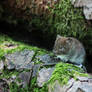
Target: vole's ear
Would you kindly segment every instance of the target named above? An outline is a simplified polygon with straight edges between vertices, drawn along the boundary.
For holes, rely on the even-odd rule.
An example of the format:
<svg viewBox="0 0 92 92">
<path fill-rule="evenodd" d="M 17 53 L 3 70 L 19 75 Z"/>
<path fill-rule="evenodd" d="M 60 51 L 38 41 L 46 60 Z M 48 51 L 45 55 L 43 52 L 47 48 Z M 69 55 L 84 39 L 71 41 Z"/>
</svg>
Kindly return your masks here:
<svg viewBox="0 0 92 92">
<path fill-rule="evenodd" d="M 70 37 L 68 37 L 68 41 L 72 41 L 72 38 Z"/>
<path fill-rule="evenodd" d="M 59 35 L 57 35 L 56 39 L 57 37 L 57 39 L 63 37 Z"/>
</svg>

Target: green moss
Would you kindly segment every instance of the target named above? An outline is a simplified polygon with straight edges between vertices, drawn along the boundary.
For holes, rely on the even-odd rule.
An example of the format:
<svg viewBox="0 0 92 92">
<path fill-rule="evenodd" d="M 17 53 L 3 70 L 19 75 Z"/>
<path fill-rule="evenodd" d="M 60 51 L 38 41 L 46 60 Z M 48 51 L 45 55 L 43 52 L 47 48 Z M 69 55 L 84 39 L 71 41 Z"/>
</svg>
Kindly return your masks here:
<svg viewBox="0 0 92 92">
<path fill-rule="evenodd" d="M 59 81 L 61 85 L 63 85 L 67 83 L 70 78 L 73 78 L 77 80 L 77 76 L 86 76 L 88 75 L 82 72 L 84 72 L 83 69 L 80 68 L 71 64 L 64 63 L 60 62 L 62 63 L 58 63 L 56 66 L 51 78 L 50 77 L 49 83 L 52 84 L 57 80 Z"/>
<path fill-rule="evenodd" d="M 3 71 L 2 69 L 2 74 L 0 75 L 0 79 L 6 78 L 7 79 L 14 75 L 16 76 L 20 73 L 19 72 L 15 70 L 11 71 L 7 70 L 9 69 L 4 69 Z"/>
<path fill-rule="evenodd" d="M 0 59 L 4 58 L 4 55 L 7 54 L 13 53 L 17 51 L 21 51 L 25 49 L 36 51 L 34 52 L 38 55 L 42 55 L 46 53 L 47 53 L 49 52 L 45 50 L 37 47 L 28 45 L 21 42 L 17 42 L 15 41 L 11 38 L 6 35 L 1 34 L 0 37 L 0 53 L 1 51 L 0 55 Z M 7 47 L 6 49 L 5 44 L 7 43 L 11 43 L 15 45 L 17 45 L 15 46 L 17 47 L 10 49 Z"/>
</svg>

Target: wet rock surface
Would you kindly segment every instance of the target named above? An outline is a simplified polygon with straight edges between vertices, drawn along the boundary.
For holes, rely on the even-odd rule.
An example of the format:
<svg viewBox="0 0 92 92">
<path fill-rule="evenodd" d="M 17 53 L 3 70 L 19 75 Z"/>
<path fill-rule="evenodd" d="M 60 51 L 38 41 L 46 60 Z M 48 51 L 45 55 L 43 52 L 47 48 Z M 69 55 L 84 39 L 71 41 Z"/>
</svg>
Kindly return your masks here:
<svg viewBox="0 0 92 92">
<path fill-rule="evenodd" d="M 24 68 L 29 69 L 31 69 L 33 65 L 33 62 L 31 61 L 35 53 L 34 51 L 26 50 L 19 52 L 12 53 L 14 54 L 9 54 L 5 56 L 7 65 L 8 70 L 9 69 L 18 69 L 16 70 L 22 69 L 26 69 Z"/>
<path fill-rule="evenodd" d="M 46 81 L 47 82 L 50 78 L 51 77 L 53 70 L 54 72 L 54 68 L 49 68 L 45 69 L 47 68 L 42 68 L 38 73 L 37 79 L 37 83 L 39 87 L 42 87 Z"/>
</svg>

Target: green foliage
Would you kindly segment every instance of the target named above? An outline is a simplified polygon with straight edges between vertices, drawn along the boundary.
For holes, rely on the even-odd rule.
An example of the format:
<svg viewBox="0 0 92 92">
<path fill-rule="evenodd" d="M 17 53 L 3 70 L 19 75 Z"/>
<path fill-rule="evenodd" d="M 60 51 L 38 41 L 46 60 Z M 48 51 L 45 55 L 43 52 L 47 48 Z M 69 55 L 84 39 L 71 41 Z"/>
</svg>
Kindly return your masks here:
<svg viewBox="0 0 92 92">
<path fill-rule="evenodd" d="M 31 28 L 35 28 L 35 30 L 43 32 L 43 33 L 42 37 L 43 35 L 45 39 L 48 39 L 48 41 L 52 40 L 50 39 L 55 40 L 56 35 L 59 34 L 62 36 L 67 36 L 65 37 L 69 36 L 74 37 L 80 40 L 84 45 L 84 46 L 89 54 L 90 56 L 92 52 L 91 46 L 92 44 L 91 39 L 92 41 L 92 31 L 91 33 L 92 27 L 87 26 L 86 23 L 82 10 L 83 9 L 78 8 L 74 8 L 73 5 L 72 6 L 70 0 L 60 0 L 58 4 L 56 4 L 54 8 L 50 8 L 48 9 L 52 12 L 50 14 L 41 16 L 31 16 L 34 18 L 30 21 L 29 25 Z"/>
<path fill-rule="evenodd" d="M 1 76 L 0 74 L 0 79 L 6 78 L 7 79 L 8 79 L 13 76 L 17 76 L 19 73 L 20 72 L 13 70 L 15 71 L 10 71 L 6 69 L 2 70 L 3 74 Z"/>
<path fill-rule="evenodd" d="M 51 13 L 45 16 L 46 15 L 44 15 L 40 17 L 33 17 L 32 21 L 29 23 L 34 25 L 33 27 L 40 29 L 38 30 L 42 30 L 42 31 L 47 33 L 47 35 L 50 34 L 54 33 L 55 34 L 61 34 L 63 36 L 71 36 L 76 37 L 80 39 L 82 39 L 86 36 L 87 32 L 86 29 L 85 20 L 83 16 L 82 11 L 81 9 L 77 9 L 72 6 L 70 0 L 60 0 L 58 4 L 56 4 L 54 8 L 49 8 L 49 9 Z"/>
<path fill-rule="evenodd" d="M 61 85 L 63 85 L 67 83 L 70 78 L 78 79 L 77 78 L 77 76 L 88 76 L 88 75 L 83 73 L 83 69 L 80 68 L 71 64 L 61 63 L 63 62 L 59 63 L 56 65 L 56 66 L 51 78 L 50 77 L 49 83 L 52 84 L 57 80 L 59 81 Z"/>
<path fill-rule="evenodd" d="M 58 33 L 56 34 L 61 34 L 63 36 L 71 36 L 79 38 L 83 38 L 86 34 L 85 29 L 85 23 L 84 18 L 82 14 L 82 10 L 81 9 L 77 9 L 72 6 L 70 0 L 60 0 L 59 4 L 56 4 L 54 9 L 51 9 L 52 15 L 51 17 L 54 17 L 49 19 L 52 19 L 49 21 L 52 21 L 53 25 L 54 26 L 56 30 L 52 30 L 55 31 Z"/>
<path fill-rule="evenodd" d="M 8 92 L 30 92 L 28 88 L 28 87 L 23 88 L 19 87 L 16 83 L 11 83 L 9 86 L 10 91 Z"/>
<path fill-rule="evenodd" d="M 31 81 L 31 86 L 30 87 L 26 86 L 26 88 L 21 88 L 15 83 L 11 83 L 9 87 L 10 88 L 10 92 L 48 92 L 47 87 L 45 84 L 42 88 L 39 88 L 36 83 L 36 78 L 33 78 Z"/>
</svg>

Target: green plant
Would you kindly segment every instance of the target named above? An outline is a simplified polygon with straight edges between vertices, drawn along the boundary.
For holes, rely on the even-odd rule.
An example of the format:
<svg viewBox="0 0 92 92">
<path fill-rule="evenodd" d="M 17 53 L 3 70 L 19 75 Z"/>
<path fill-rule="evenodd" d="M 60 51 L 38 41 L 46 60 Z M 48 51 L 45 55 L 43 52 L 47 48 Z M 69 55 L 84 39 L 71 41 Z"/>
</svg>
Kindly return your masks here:
<svg viewBox="0 0 92 92">
<path fill-rule="evenodd" d="M 80 68 L 71 64 L 65 63 L 61 63 L 63 62 L 60 63 L 59 62 L 56 66 L 51 78 L 50 79 L 48 83 L 53 84 L 57 79 L 59 81 L 61 85 L 63 85 L 67 83 L 70 78 L 78 79 L 77 78 L 77 76 L 89 76 L 86 74 L 82 72 L 84 72 L 83 69 Z"/>
<path fill-rule="evenodd" d="M 52 24 L 56 30 L 52 30 L 55 31 L 56 31 L 57 34 L 61 34 L 63 36 L 71 36 L 76 37 L 81 39 L 82 37 L 83 39 L 86 34 L 86 33 L 85 29 L 86 30 L 85 26 L 86 28 L 84 18 L 82 14 L 82 10 L 80 9 L 75 9 L 71 4 L 70 0 L 60 0 L 58 4 L 56 4 L 54 9 L 50 9 L 52 14 L 52 16 L 50 17 L 54 17 L 49 19 L 51 20 L 48 22 L 53 21 L 50 23 L 54 23 Z"/>
</svg>

